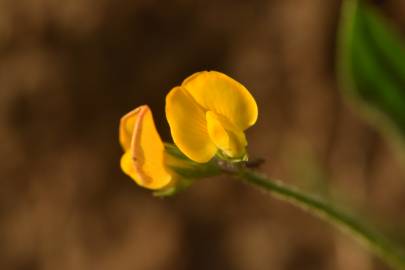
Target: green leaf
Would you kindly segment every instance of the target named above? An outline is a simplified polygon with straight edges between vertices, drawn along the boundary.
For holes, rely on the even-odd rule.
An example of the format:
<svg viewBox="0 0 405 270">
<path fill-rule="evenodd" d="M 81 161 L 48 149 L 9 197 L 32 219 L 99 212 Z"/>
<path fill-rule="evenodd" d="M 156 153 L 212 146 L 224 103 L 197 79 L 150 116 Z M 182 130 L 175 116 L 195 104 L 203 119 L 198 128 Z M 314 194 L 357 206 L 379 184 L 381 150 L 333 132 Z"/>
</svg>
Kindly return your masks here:
<svg viewBox="0 0 405 270">
<path fill-rule="evenodd" d="M 362 1 L 346 0 L 343 5 L 339 41 L 338 68 L 343 89 L 349 100 L 354 101 L 355 108 L 359 108 L 371 122 L 375 124 L 387 134 L 395 134 L 404 144 L 405 134 L 405 45 L 400 36 L 381 14 L 371 6 Z"/>
</svg>

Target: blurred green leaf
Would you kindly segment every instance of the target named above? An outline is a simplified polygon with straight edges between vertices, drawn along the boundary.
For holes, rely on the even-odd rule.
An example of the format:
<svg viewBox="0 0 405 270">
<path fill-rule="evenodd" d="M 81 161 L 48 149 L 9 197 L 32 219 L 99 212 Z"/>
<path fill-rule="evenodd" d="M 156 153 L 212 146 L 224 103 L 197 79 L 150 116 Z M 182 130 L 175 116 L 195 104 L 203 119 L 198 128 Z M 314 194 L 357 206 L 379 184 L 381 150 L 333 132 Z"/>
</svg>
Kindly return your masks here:
<svg viewBox="0 0 405 270">
<path fill-rule="evenodd" d="M 341 77 L 342 87 L 350 100 L 358 101 L 355 106 L 366 113 L 367 118 L 390 134 L 395 134 L 405 142 L 405 48 L 400 36 L 377 10 L 363 1 L 347 0 L 343 4 L 340 34 L 338 67 Z M 392 133 L 392 129 L 397 132 Z"/>
</svg>

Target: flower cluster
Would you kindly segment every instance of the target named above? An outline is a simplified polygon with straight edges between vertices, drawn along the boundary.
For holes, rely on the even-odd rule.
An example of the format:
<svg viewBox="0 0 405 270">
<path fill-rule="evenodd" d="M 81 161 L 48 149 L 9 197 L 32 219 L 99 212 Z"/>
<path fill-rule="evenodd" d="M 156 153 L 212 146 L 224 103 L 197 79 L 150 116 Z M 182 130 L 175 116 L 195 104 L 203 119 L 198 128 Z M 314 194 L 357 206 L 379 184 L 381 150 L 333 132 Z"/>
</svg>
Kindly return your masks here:
<svg viewBox="0 0 405 270">
<path fill-rule="evenodd" d="M 219 158 L 235 162 L 247 159 L 246 147 L 247 143 L 244 131 L 256 122 L 258 114 L 256 102 L 247 89 L 241 84 L 223 73 L 212 71 L 204 71 L 196 73 L 185 79 L 181 85 L 173 88 L 166 97 L 166 115 L 174 143 L 180 151 L 173 151 L 174 148 L 162 141 L 156 129 L 151 111 L 147 105 L 142 105 L 122 117 L 119 130 L 119 139 L 124 152 L 121 161 L 121 169 L 139 185 L 149 189 L 158 190 L 166 189 L 179 183 L 179 179 L 185 178 L 183 172 L 198 171 L 201 177 L 203 165 L 207 169 L 215 156 Z M 208 168 L 207 173 L 213 173 Z"/>
</svg>

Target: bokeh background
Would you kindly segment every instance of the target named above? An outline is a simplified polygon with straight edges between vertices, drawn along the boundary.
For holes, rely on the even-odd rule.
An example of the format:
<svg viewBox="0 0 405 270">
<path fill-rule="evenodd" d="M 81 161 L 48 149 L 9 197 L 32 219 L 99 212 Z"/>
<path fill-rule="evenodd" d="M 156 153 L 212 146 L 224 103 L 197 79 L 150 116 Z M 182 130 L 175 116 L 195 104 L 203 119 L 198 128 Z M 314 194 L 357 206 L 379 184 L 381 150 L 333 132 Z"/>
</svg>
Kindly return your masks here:
<svg viewBox="0 0 405 270">
<path fill-rule="evenodd" d="M 364 215 L 397 240 L 405 243 L 405 176 L 394 150 L 386 140 L 343 99 L 337 83 L 335 66 L 336 34 L 341 2 L 336 0 L 209 1 L 103 0 L 0 0 L 0 269 L 11 270 L 152 269 L 291 270 L 295 269 L 372 270 L 387 268 L 355 242 L 323 222 L 225 176 L 199 181 L 188 190 L 172 198 L 158 199 L 136 185 L 119 170 L 121 150 L 116 136 L 120 117 L 138 105 L 150 104 L 160 132 L 166 140 L 170 140 L 169 129 L 164 116 L 164 99 L 167 92 L 189 75 L 199 70 L 220 70 L 244 83 L 257 100 L 260 110 L 259 122 L 248 131 L 249 151 L 253 157 L 264 157 L 266 161 L 261 170 L 273 177 L 317 193 Z M 405 24 L 405 1 L 378 1 L 378 6 L 404 34 Z"/>
</svg>

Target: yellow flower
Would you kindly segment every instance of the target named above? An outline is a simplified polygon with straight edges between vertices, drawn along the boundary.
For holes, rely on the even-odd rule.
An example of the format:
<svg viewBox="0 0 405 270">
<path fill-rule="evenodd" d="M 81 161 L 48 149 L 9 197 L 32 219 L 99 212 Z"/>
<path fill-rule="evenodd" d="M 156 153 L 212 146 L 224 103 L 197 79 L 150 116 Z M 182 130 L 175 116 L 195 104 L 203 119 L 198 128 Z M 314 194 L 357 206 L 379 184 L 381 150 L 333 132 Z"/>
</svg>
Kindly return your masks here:
<svg viewBox="0 0 405 270">
<path fill-rule="evenodd" d="M 209 72 L 199 72 L 189 77 L 179 86 L 172 89 L 166 98 L 166 112 L 173 139 L 177 146 L 163 143 L 156 129 L 151 111 L 147 105 L 140 106 L 122 117 L 119 130 L 119 139 L 124 152 L 121 161 L 121 169 L 139 185 L 150 189 L 157 190 L 155 194 L 163 196 L 172 194 L 189 186 L 195 179 L 220 173 L 221 169 L 215 161 L 208 162 L 216 154 L 227 159 L 237 160 L 242 159 L 246 156 L 246 147 L 247 143 L 244 131 L 256 122 L 258 113 L 255 101 L 246 88 L 239 83 L 222 73 L 213 71 Z"/>
<path fill-rule="evenodd" d="M 222 73 L 214 71 L 205 71 L 196 73 L 185 79 L 181 85 L 174 88 L 170 91 L 166 98 L 166 115 L 170 126 L 171 132 L 174 142 L 181 151 L 189 158 L 194 161 L 202 163 L 207 162 L 214 157 L 217 152 L 231 158 L 237 159 L 242 158 L 246 155 L 246 149 L 247 143 L 244 131 L 256 122 L 258 114 L 258 110 L 255 100 L 244 86 L 233 79 Z"/>
<path fill-rule="evenodd" d="M 138 185 L 151 189 L 160 189 L 169 185 L 173 179 L 173 174 L 167 167 L 167 156 L 165 151 L 165 147 L 156 129 L 151 111 L 147 105 L 143 105 L 130 112 L 121 118 L 119 133 L 119 137 L 120 143 L 124 150 L 124 153 L 121 159 L 121 169 L 134 180 Z"/>
</svg>

